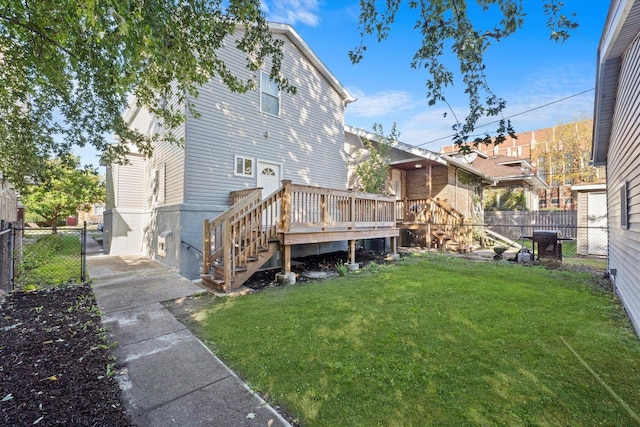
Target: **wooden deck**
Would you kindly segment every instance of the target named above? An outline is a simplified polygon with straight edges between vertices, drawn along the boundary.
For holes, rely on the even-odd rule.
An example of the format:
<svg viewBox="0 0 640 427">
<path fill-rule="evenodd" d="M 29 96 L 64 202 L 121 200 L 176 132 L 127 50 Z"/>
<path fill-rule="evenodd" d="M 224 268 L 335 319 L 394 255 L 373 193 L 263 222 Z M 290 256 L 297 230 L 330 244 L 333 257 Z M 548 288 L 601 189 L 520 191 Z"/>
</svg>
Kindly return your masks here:
<svg viewBox="0 0 640 427">
<path fill-rule="evenodd" d="M 294 184 L 286 179 L 280 189 L 262 200 L 260 188 L 238 191 L 231 194 L 232 207 L 217 218 L 204 221 L 204 248 L 203 283 L 226 292 L 237 288 L 279 249 L 283 272 L 291 272 L 291 245 L 339 241 L 348 241 L 350 263 L 355 263 L 355 240 L 387 237 L 391 238 L 391 251 L 396 252 L 399 233 L 396 222 L 396 197 L 370 194 L 349 190 L 340 190 Z"/>
</svg>

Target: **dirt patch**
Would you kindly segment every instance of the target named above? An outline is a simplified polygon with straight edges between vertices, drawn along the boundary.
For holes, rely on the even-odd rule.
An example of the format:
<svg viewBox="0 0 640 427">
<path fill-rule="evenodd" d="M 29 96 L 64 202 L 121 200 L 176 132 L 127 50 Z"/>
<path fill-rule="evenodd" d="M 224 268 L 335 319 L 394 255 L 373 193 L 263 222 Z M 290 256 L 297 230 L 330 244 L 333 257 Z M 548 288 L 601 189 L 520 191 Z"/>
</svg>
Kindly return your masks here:
<svg viewBox="0 0 640 427">
<path fill-rule="evenodd" d="M 329 253 L 292 259 L 292 272 L 296 274 L 296 283 L 312 281 L 317 279 L 305 277 L 304 272 L 324 272 L 331 276 L 338 275 L 338 266 L 348 262 L 348 256 L 346 251 L 339 251 Z M 244 283 L 244 286 L 254 290 L 259 290 L 278 285 L 275 281 L 275 276 L 281 269 L 269 269 L 271 270 L 260 271 L 254 274 L 248 281 Z M 387 255 L 383 252 L 360 249 L 356 251 L 356 262 L 362 267 L 373 262 L 380 263 L 384 263 Z"/>
<path fill-rule="evenodd" d="M 78 285 L 32 292 L 17 291 L 8 295 L 0 305 L 0 393 L 1 425 L 127 426 L 131 425 L 120 400 L 120 391 L 115 375 L 116 369 L 106 347 L 99 313 L 90 285 Z"/>
</svg>

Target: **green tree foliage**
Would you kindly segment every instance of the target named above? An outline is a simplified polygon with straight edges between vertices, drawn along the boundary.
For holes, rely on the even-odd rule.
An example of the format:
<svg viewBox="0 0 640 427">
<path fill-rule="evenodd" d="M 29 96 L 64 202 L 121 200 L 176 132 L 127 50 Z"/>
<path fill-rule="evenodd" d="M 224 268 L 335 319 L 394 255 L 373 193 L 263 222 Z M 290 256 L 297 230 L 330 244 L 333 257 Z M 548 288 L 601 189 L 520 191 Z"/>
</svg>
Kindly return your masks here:
<svg viewBox="0 0 640 427">
<path fill-rule="evenodd" d="M 521 211 L 526 209 L 526 203 L 525 194 L 522 189 L 508 189 L 504 188 L 500 189 L 487 190 L 485 197 L 485 211 Z"/>
<path fill-rule="evenodd" d="M 232 91 L 243 92 L 256 87 L 257 72 L 268 60 L 271 64 L 270 76 L 285 91 L 296 91 L 281 74 L 282 42 L 272 37 L 258 0 L 130 0 L 126 1 L 68 0 L 0 0 L 0 149 L 0 171 L 20 189 L 27 183 L 26 175 L 39 180 L 49 156 L 69 153 L 72 147 L 91 145 L 104 152 L 106 160 L 119 160 L 133 145 L 140 153 L 151 154 L 154 138 L 172 139 L 170 131 L 162 136 L 146 136 L 127 127 L 121 116 L 131 96 L 157 116 L 165 130 L 174 129 L 184 122 L 186 111 L 169 106 L 166 99 L 175 99 L 185 103 L 190 114 L 198 115 L 189 101 L 198 95 L 198 87 L 217 75 Z M 234 75 L 218 54 L 226 41 L 228 48 L 234 48 L 244 53 L 249 78 Z M 239 41 L 233 44 L 224 39 L 238 29 L 242 31 Z M 115 144 L 109 144 L 106 137 L 117 136 Z"/>
<path fill-rule="evenodd" d="M 46 162 L 47 167 L 43 175 L 44 181 L 39 183 L 31 184 L 26 187 L 22 199 L 24 205 L 27 212 L 33 212 L 45 218 L 50 224 L 55 235 L 58 220 L 76 214 L 80 210 L 89 210 L 91 205 L 105 200 L 105 187 L 104 182 L 100 180 L 96 171 L 89 168 L 79 169 L 79 159 L 68 156 L 62 158 L 51 159 Z"/>
<path fill-rule="evenodd" d="M 469 112 L 462 123 L 448 106 L 454 117 L 454 142 L 464 152 L 480 144 L 499 144 L 505 140 L 507 133 L 515 138 L 515 132 L 509 120 L 502 118 L 498 119 L 497 136 L 491 137 L 487 134 L 468 143 L 468 138 L 474 130 L 479 118 L 500 116 L 506 105 L 505 100 L 493 93 L 486 79 L 484 55 L 491 44 L 511 35 L 522 27 L 525 17 L 524 4 L 531 8 L 531 3 L 518 0 L 431 0 L 427 1 L 405 0 L 405 4 L 415 18 L 414 28 L 421 36 L 421 44 L 409 65 L 416 69 L 424 68 L 430 76 L 427 80 L 427 95 L 429 106 L 441 102 L 448 105 L 444 89 L 454 84 L 454 73 L 446 63 L 448 49 L 455 55 L 464 86 L 464 92 L 469 96 Z M 369 36 L 374 36 L 379 43 L 387 38 L 403 0 L 388 0 L 379 6 L 377 0 L 361 0 L 361 11 L 359 21 L 362 39 L 360 45 L 349 53 L 351 61 L 356 64 L 363 58 L 367 47 L 364 40 Z M 563 13 L 564 3 L 559 0 L 543 0 L 540 4 L 548 18 L 547 25 L 552 40 L 563 42 L 569 37 L 570 31 L 578 26 L 576 22 Z M 484 12 L 478 22 L 472 22 L 469 10 L 475 7 Z M 492 12 L 497 12 L 498 22 L 491 22 Z"/>
<path fill-rule="evenodd" d="M 593 119 L 582 118 L 568 124 L 558 123 L 549 139 L 543 143 L 537 144 L 533 156 L 537 159 L 538 173 L 545 176 L 547 182 L 553 186 L 587 183 L 596 181 L 599 176 L 604 176 L 603 171 L 598 172 L 598 168 L 590 165 L 591 149 L 593 130 Z"/>
<path fill-rule="evenodd" d="M 398 140 L 399 134 L 396 127 L 396 123 L 394 123 L 390 134 L 385 136 L 382 124 L 374 124 L 373 128 L 375 136 L 375 142 L 363 137 L 360 138 L 366 153 L 358 161 L 355 168 L 355 172 L 358 179 L 358 188 L 363 192 L 379 194 L 385 192 L 385 185 L 389 175 L 389 169 L 390 165 L 389 154 L 393 143 Z"/>
</svg>

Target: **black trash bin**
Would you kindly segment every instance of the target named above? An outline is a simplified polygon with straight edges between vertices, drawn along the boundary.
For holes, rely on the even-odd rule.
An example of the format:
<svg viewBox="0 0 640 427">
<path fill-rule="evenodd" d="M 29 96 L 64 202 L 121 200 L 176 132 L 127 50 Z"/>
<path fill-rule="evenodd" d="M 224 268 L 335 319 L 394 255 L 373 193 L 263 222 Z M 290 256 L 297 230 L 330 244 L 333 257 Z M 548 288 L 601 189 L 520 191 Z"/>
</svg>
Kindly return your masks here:
<svg viewBox="0 0 640 427">
<path fill-rule="evenodd" d="M 544 258 L 562 260 L 562 250 L 558 240 L 558 231 L 554 230 L 533 230 L 533 236 L 534 250 L 537 246 L 537 259 Z"/>
</svg>

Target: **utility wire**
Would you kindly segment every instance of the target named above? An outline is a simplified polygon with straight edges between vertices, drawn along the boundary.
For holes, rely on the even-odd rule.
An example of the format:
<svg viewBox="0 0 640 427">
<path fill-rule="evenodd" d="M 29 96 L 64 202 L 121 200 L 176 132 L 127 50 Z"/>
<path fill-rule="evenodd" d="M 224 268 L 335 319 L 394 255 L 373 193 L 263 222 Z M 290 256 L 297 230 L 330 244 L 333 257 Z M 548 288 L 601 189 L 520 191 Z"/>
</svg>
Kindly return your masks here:
<svg viewBox="0 0 640 427">
<path fill-rule="evenodd" d="M 529 109 L 509 116 L 504 119 L 509 119 L 515 117 L 535 111 L 549 106 L 584 94 L 591 91 L 595 90 L 595 88 L 591 88 L 581 92 L 544 104 L 540 106 Z M 451 134 L 446 136 L 415 145 L 417 147 L 419 147 L 434 143 L 445 139 L 449 139 L 455 136 L 455 134 Z M 476 126 L 475 129 L 488 126 L 497 123 L 501 120 L 496 120 L 480 125 Z M 471 136 L 479 136 L 477 135 L 468 135 Z"/>
</svg>

